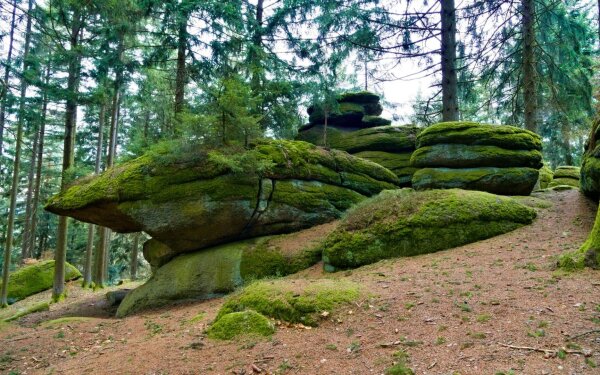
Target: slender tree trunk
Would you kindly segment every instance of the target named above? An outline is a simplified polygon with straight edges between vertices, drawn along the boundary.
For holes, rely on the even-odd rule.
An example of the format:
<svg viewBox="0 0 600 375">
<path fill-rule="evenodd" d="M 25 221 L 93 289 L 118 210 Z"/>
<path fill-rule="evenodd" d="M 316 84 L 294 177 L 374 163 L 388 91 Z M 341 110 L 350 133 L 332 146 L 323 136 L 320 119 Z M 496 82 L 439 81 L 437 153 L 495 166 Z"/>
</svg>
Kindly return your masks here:
<svg viewBox="0 0 600 375">
<path fill-rule="evenodd" d="M 46 120 L 48 103 L 48 92 L 47 88 L 49 83 L 51 67 L 50 58 L 48 58 L 44 82 L 42 109 L 39 131 L 39 137 L 38 148 L 34 151 L 37 152 L 36 163 L 36 171 L 34 192 L 32 201 L 30 237 L 29 236 L 30 243 L 29 247 L 32 255 L 34 253 L 38 218 L 37 217 L 37 208 L 39 204 L 41 190 L 41 178 L 43 163 L 43 158 L 45 135 Z M 41 248 L 39 251 L 41 255 Z"/>
<path fill-rule="evenodd" d="M 84 288 L 88 288 L 93 286 L 93 277 L 92 272 L 94 239 L 96 226 L 93 224 L 88 224 L 88 236 L 87 240 L 84 270 L 82 286 Z M 101 167 L 104 125 L 105 119 L 106 106 L 103 102 L 100 107 L 99 116 L 99 122 L 98 137 L 96 149 L 95 174 L 99 174 Z"/>
<path fill-rule="evenodd" d="M 8 53 L 6 61 L 6 65 L 5 69 L 4 80 L 3 92 L 0 96 L 1 100 L 0 105 L 0 158 L 3 154 L 4 133 L 6 122 L 6 103 L 8 95 L 10 74 L 10 69 L 12 62 L 13 47 L 17 5 L 17 0 L 14 0 L 13 5 L 13 9 L 11 21 L 11 25 L 9 35 L 9 40 Z"/>
<path fill-rule="evenodd" d="M 22 148 L 25 111 L 25 99 L 27 87 L 27 82 L 24 75 L 21 80 L 19 108 L 18 114 L 15 153 L 13 164 L 13 172 L 10 195 L 10 201 L 7 228 L 6 242 L 4 250 L 3 279 L 2 288 L 0 292 L 0 307 L 6 307 L 8 304 L 7 295 L 8 297 L 8 278 L 10 269 L 11 255 L 13 245 L 14 225 L 16 213 L 16 207 L 18 190 Z M 31 17 L 28 15 L 26 37 L 24 46 L 22 72 L 24 73 L 27 69 L 31 29 Z M 32 0 L 29 3 L 30 11 L 32 6 Z"/>
<path fill-rule="evenodd" d="M 177 59 L 175 94 L 174 113 L 176 124 L 180 122 L 181 120 L 180 116 L 183 110 L 184 106 L 185 87 L 187 82 L 186 55 L 188 34 L 187 29 L 188 15 L 184 12 L 179 21 Z"/>
<path fill-rule="evenodd" d="M 573 160 L 571 144 L 571 134 L 569 124 L 567 120 L 564 118 L 561 124 L 562 144 L 565 155 L 565 165 L 573 165 Z"/>
<path fill-rule="evenodd" d="M 522 0 L 523 14 L 522 24 L 523 42 L 523 94 L 525 109 L 524 118 L 525 124 L 525 128 L 533 132 L 537 132 L 537 77 L 535 65 L 535 0 Z"/>
<path fill-rule="evenodd" d="M 31 234 L 31 224 L 32 204 L 34 181 L 34 168 L 36 156 L 37 143 L 39 142 L 39 133 L 36 127 L 34 125 L 34 138 L 29 167 L 28 180 L 28 185 L 26 199 L 26 206 L 25 221 L 23 227 L 23 232 L 21 244 L 21 263 L 25 259 L 31 256 L 30 243 L 29 238 Z M 20 96 L 20 112 L 19 115 L 24 117 L 24 112 L 21 107 L 24 107 L 27 84 L 25 80 L 25 73 L 28 67 L 29 51 L 31 39 L 31 35 L 32 21 L 31 16 L 34 0 L 29 0 L 28 6 L 24 48 L 23 63 L 23 71 Z"/>
<path fill-rule="evenodd" d="M 133 282 L 137 279 L 138 259 L 138 251 L 139 245 L 140 233 L 135 233 L 134 236 L 133 243 L 133 247 L 131 256 L 130 273 L 130 277 Z"/>
<path fill-rule="evenodd" d="M 77 100 L 80 77 L 81 59 L 80 55 L 76 52 L 79 47 L 79 40 L 82 27 L 81 15 L 80 11 L 76 8 L 73 15 L 70 38 L 70 50 L 72 54 L 70 57 L 67 82 L 67 94 L 65 118 L 65 129 L 61 185 L 61 190 L 65 188 L 67 183 L 66 173 L 74 164 L 74 149 L 76 129 L 78 100 Z M 56 248 L 55 253 L 55 267 L 53 293 L 52 297 L 54 301 L 59 301 L 65 298 L 65 268 L 67 247 L 68 219 L 65 215 L 59 217 Z"/>
<path fill-rule="evenodd" d="M 442 121 L 456 121 L 459 119 L 458 96 L 458 81 L 456 69 L 456 12 L 454 0 L 441 0 L 441 58 L 442 80 Z"/>
</svg>

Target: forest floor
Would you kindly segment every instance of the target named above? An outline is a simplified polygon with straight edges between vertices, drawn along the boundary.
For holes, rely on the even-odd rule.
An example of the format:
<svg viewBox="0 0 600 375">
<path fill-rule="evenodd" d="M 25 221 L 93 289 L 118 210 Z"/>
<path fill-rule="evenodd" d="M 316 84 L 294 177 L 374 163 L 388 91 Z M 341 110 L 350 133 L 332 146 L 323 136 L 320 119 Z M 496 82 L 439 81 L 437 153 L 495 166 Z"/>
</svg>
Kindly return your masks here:
<svg viewBox="0 0 600 375">
<path fill-rule="evenodd" d="M 404 359 L 416 374 L 600 374 L 600 333 L 591 331 L 600 329 L 600 272 L 587 270 L 567 275 L 555 270 L 556 255 L 577 249 L 591 230 L 596 207 L 575 190 L 542 194 L 550 202 L 546 208 L 538 208 L 539 215 L 534 224 L 494 238 L 434 254 L 384 261 L 349 272 L 323 275 L 319 265 L 290 277 L 296 282 L 323 277 L 346 278 L 360 283 L 373 296 L 332 314 L 316 328 L 280 325 L 271 340 L 244 339 L 233 342 L 213 341 L 203 337 L 203 330 L 212 320 L 223 302 L 222 298 L 163 308 L 123 319 L 113 318 L 114 310 L 106 305 L 103 294 L 81 291 L 76 283 L 69 286 L 70 296 L 66 302 L 52 306 L 50 311 L 30 315 L 14 323 L 0 326 L 0 372 L 18 374 L 252 374 L 253 366 L 264 374 L 381 374 L 396 361 Z M 43 294 L 36 299 L 49 298 Z M 587 332 L 578 338 L 569 338 Z"/>
</svg>

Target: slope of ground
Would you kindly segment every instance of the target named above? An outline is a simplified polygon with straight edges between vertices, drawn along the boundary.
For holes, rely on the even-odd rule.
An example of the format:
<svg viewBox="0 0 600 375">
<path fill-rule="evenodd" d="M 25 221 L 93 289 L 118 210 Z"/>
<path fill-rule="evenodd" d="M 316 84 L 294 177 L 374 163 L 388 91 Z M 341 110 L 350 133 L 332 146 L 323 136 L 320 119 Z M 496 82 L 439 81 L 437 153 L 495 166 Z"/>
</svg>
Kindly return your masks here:
<svg viewBox="0 0 600 375">
<path fill-rule="evenodd" d="M 66 303 L 51 306 L 51 311 L 31 315 L 7 326 L 0 326 L 0 372 L 18 374 L 249 374 L 260 370 L 264 374 L 381 374 L 396 361 L 403 360 L 418 374 L 597 374 L 600 366 L 600 333 L 588 331 L 600 329 L 600 272 L 587 270 L 568 276 L 554 270 L 555 256 L 580 247 L 593 223 L 596 207 L 576 190 L 544 193 L 541 197 L 552 202 L 548 205 L 529 199 L 541 208 L 534 224 L 488 240 L 433 254 L 381 262 L 349 272 L 323 276 L 318 266 L 289 277 L 290 282 L 301 283 L 308 278 L 328 277 L 345 278 L 361 283 L 372 296 L 326 317 L 318 328 L 280 325 L 271 340 L 246 339 L 234 342 L 219 342 L 204 338 L 203 330 L 213 319 L 223 300 L 217 299 L 150 311 L 120 320 L 111 317 L 115 310 L 103 303 L 103 294 L 79 291 L 76 285 L 69 286 L 71 294 Z M 517 347 L 552 350 L 566 349 L 557 355 Z M 570 341 L 568 337 L 588 333 Z"/>
</svg>

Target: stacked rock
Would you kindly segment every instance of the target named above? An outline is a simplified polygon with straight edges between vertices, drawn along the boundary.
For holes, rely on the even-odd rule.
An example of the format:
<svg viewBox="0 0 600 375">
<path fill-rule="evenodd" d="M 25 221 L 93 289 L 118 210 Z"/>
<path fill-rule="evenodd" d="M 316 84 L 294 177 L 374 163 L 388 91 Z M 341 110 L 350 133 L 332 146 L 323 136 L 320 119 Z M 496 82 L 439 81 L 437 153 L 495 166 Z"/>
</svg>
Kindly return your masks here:
<svg viewBox="0 0 600 375">
<path fill-rule="evenodd" d="M 529 195 L 537 182 L 540 168 L 542 167 L 541 140 L 539 136 L 530 131 L 511 126 L 482 124 L 471 122 L 447 122 L 434 125 L 422 131 L 417 138 L 417 149 L 410 160 L 413 167 L 419 168 L 413 177 L 412 184 L 415 189 L 460 188 L 464 189 L 486 191 L 491 193 L 509 195 Z"/>
<path fill-rule="evenodd" d="M 579 188 L 580 184 L 580 167 L 572 166 L 560 166 L 556 168 L 554 174 L 553 179 L 547 187 L 552 188 L 558 186 L 563 186 L 565 185 L 574 187 Z"/>
<path fill-rule="evenodd" d="M 319 145 L 341 150 L 384 166 L 396 174 L 399 178 L 401 186 L 410 186 L 412 176 L 416 169 L 410 165 L 410 158 L 415 149 L 416 137 L 420 130 L 413 125 L 397 126 L 388 125 L 392 122 L 377 116 L 381 114 L 381 107 L 378 95 L 367 92 L 359 93 L 348 93 L 341 96 L 339 100 L 339 113 L 333 114 L 328 117 L 327 135 L 325 134 L 324 119 L 322 111 L 316 111 L 313 107 L 309 108 L 310 123 L 299 130 L 297 139 Z"/>
<path fill-rule="evenodd" d="M 548 188 L 554 177 L 554 172 L 548 167 L 546 163 L 545 162 L 543 166 L 539 171 L 539 187 L 540 189 L 544 189 Z"/>
<path fill-rule="evenodd" d="M 600 197 L 600 143 L 596 141 L 598 140 L 600 135 L 600 120 L 595 122 L 593 128 L 590 139 L 586 145 L 586 150 L 584 154 L 581 170 L 580 179 L 580 187 L 582 192 L 597 201 Z"/>
</svg>

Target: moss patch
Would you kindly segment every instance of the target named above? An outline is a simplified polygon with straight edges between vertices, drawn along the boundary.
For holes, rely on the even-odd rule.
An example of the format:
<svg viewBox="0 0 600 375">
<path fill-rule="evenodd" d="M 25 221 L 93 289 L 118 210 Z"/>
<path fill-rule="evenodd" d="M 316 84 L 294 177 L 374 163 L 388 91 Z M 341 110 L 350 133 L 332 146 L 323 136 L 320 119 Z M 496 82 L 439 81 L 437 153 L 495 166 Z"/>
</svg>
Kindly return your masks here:
<svg viewBox="0 0 600 375">
<path fill-rule="evenodd" d="M 6 322 L 10 322 L 18 319 L 25 316 L 30 315 L 30 314 L 49 310 L 49 303 L 47 302 L 42 302 L 24 309 L 21 309 L 15 314 L 10 317 L 4 319 L 3 321 Z"/>
<path fill-rule="evenodd" d="M 358 205 L 349 211 L 336 230 L 323 242 L 323 258 L 327 270 L 354 268 L 388 258 L 415 255 L 447 249 L 484 239 L 513 230 L 521 226 L 531 223 L 536 216 L 535 210 L 525 206 L 508 197 L 502 197 L 482 192 L 459 190 L 435 190 L 420 192 L 409 189 L 387 191 Z"/>
<path fill-rule="evenodd" d="M 570 186 L 575 188 L 579 188 L 580 184 L 580 183 L 579 179 L 569 178 L 565 177 L 561 178 L 558 178 L 555 176 L 548 186 L 548 188 L 554 188 L 560 186 Z"/>
<path fill-rule="evenodd" d="M 539 177 L 540 189 L 546 189 L 552 180 L 554 176 L 554 174 L 552 170 L 545 164 L 540 168 L 539 173 Z"/>
<path fill-rule="evenodd" d="M 560 268 L 570 271 L 581 269 L 585 267 L 589 267 L 593 269 L 600 269 L 600 210 L 598 210 L 593 228 L 585 242 L 578 250 L 561 255 L 558 262 Z"/>
<path fill-rule="evenodd" d="M 9 275 L 8 294 L 9 302 L 13 303 L 20 300 L 37 293 L 50 289 L 53 285 L 54 269 L 54 260 L 49 260 L 26 266 L 19 269 Z M 65 271 L 65 281 L 74 280 L 81 277 L 81 273 L 71 264 L 67 263 Z"/>
<path fill-rule="evenodd" d="M 554 172 L 554 178 L 568 178 L 575 179 L 579 180 L 581 171 L 580 167 L 572 166 L 558 166 Z"/>
<path fill-rule="evenodd" d="M 360 295 L 360 289 L 357 284 L 349 281 L 324 279 L 313 281 L 289 280 L 282 279 L 278 280 L 254 282 L 229 298 L 219 311 L 216 321 L 222 317 L 233 312 L 253 310 L 272 318 L 292 323 L 300 323 L 312 326 L 317 325 L 321 313 L 325 311 L 331 312 L 341 305 L 352 302 L 358 299 Z"/>
<path fill-rule="evenodd" d="M 494 146 L 447 144 L 440 144 L 436 145 L 419 147 L 413 154 L 411 160 L 412 165 L 416 167 L 436 167 L 459 168 L 488 167 L 526 167 L 538 169 L 542 166 L 542 155 L 540 151 L 536 150 L 512 150 Z"/>
<path fill-rule="evenodd" d="M 261 314 L 251 310 L 245 310 L 247 311 L 229 313 L 221 316 L 207 329 L 206 333 L 209 338 L 223 340 L 230 340 L 242 336 L 256 336 L 269 337 L 275 332 L 275 328 L 268 318 Z"/>
<path fill-rule="evenodd" d="M 529 195 L 537 182 L 539 173 L 537 169 L 529 168 L 498 168 L 489 167 L 485 168 L 468 168 L 462 169 L 440 168 L 428 168 L 420 169 L 413 174 L 412 183 L 413 187 L 418 190 L 431 189 L 445 189 L 458 188 L 484 191 L 496 194 L 511 195 Z"/>
<path fill-rule="evenodd" d="M 483 124 L 472 122 L 446 122 L 434 125 L 427 128 L 420 134 L 417 140 L 417 147 L 421 147 L 439 144 L 487 145 L 517 150 L 542 150 L 542 145 L 541 138 L 536 134 L 527 130 L 512 126 Z"/>
</svg>

